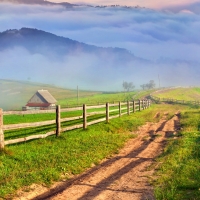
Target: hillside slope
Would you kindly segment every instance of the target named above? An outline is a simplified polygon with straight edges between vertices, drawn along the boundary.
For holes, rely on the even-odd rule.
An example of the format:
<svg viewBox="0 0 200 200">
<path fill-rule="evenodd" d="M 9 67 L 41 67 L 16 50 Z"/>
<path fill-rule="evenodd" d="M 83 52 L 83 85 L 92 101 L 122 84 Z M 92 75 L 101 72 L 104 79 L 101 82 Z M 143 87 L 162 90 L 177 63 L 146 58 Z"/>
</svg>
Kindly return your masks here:
<svg viewBox="0 0 200 200">
<path fill-rule="evenodd" d="M 0 108 L 2 108 L 5 110 L 11 110 L 22 109 L 20 108 L 26 104 L 26 103 L 33 95 L 37 90 L 42 89 L 47 90 L 58 100 L 69 98 L 76 97 L 78 91 L 74 90 L 70 90 L 50 85 L 46 84 L 34 83 L 28 81 L 24 81 L 4 80 L 0 79 Z M 79 95 L 80 97 L 84 96 L 88 96 L 99 93 L 100 92 L 84 91 L 79 91 Z"/>
<path fill-rule="evenodd" d="M 182 87 L 179 87 L 175 88 L 165 89 L 152 93 L 152 95 L 161 98 L 166 98 L 182 100 L 190 101 L 193 100 L 199 101 L 200 99 L 200 88 L 196 87 L 192 87 L 186 88 Z"/>
</svg>

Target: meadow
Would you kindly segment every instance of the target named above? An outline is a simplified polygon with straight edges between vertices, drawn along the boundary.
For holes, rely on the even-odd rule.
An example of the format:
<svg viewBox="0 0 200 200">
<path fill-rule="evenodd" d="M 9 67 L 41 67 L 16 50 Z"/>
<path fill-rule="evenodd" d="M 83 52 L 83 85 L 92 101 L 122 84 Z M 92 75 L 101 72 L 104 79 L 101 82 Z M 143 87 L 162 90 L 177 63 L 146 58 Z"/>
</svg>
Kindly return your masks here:
<svg viewBox="0 0 200 200">
<path fill-rule="evenodd" d="M 47 90 L 55 97 L 58 102 L 61 100 L 65 99 L 76 98 L 77 94 L 77 90 L 72 90 L 55 86 L 53 85 L 39 83 L 35 83 L 28 81 L 24 81 L 4 80 L 0 79 L 0 97 L 1 95 L 0 102 L 0 106 L 5 110 L 21 110 L 23 105 L 24 106 L 25 106 L 29 99 L 34 95 L 37 90 L 41 90 L 42 89 Z M 88 91 L 80 90 L 79 93 L 80 98 L 83 97 L 89 97 L 94 95 L 95 94 L 100 94 L 103 92 L 93 91 Z"/>
<path fill-rule="evenodd" d="M 190 101 L 199 101 L 200 99 L 200 88 L 194 87 L 190 87 L 186 88 L 182 87 L 177 87 L 179 88 L 165 89 L 164 89 L 160 91 L 152 93 L 154 97 L 155 96 L 161 98 L 165 98 L 181 100 Z"/>
<path fill-rule="evenodd" d="M 148 121 L 157 122 L 167 110 L 169 119 L 173 116 L 176 111 L 181 111 L 181 129 L 179 133 L 179 137 L 175 139 L 174 137 L 169 138 L 165 149 L 162 155 L 157 158 L 155 179 L 149 179 L 154 187 L 155 195 L 156 199 L 178 200 L 187 199 L 198 199 L 200 194 L 200 153 L 200 116 L 199 118 L 200 110 L 199 106 L 175 104 L 153 104 L 150 108 L 141 112 L 131 113 L 129 116 L 125 115 L 119 118 L 113 119 L 108 123 L 104 122 L 90 126 L 86 130 L 78 129 L 62 133 L 60 137 L 52 136 L 45 139 L 31 141 L 13 145 L 8 145 L 5 149 L 0 152 L 0 199 L 11 198 L 16 195 L 16 191 L 22 187 L 25 191 L 32 183 L 49 186 L 55 181 L 69 179 L 74 175 L 79 174 L 92 166 L 99 164 L 102 159 L 107 158 L 117 153 L 119 149 L 123 147 L 126 141 L 136 136 L 134 133 L 138 127 L 144 124 Z M 18 115 L 12 115 L 4 116 L 4 123 L 7 124 L 42 121 L 55 119 L 55 114 Z M 55 129 L 54 125 L 17 130 L 5 131 L 5 138 L 10 139 L 37 133 L 40 134 Z M 102 94 L 101 98 L 95 95 L 93 96 L 95 103 L 101 101 L 101 99 L 108 101 L 116 100 L 118 94 Z M 62 118 L 81 115 L 80 111 L 60 113 Z M 149 94 L 149 90 L 139 93 L 131 93 L 130 98 L 134 95 L 138 98 Z M 174 98 L 180 98 L 179 94 L 174 93 Z M 154 117 L 158 112 L 161 113 L 158 119 Z M 67 126 L 74 122 L 68 122 L 62 126 Z M 123 100 L 125 92 L 121 94 Z M 63 105 L 65 104 L 65 100 L 63 100 Z M 198 89 L 193 90 L 198 92 Z"/>
<path fill-rule="evenodd" d="M 63 133 L 60 137 L 51 136 L 45 139 L 31 141 L 19 144 L 6 146 L 5 150 L 1 151 L 0 160 L 0 197 L 7 198 L 15 193 L 17 189 L 31 185 L 33 183 L 49 185 L 54 181 L 58 180 L 61 178 L 68 179 L 71 175 L 78 174 L 89 168 L 90 166 L 98 164 L 103 158 L 107 158 L 117 152 L 129 138 L 136 137 L 132 132 L 147 121 L 152 120 L 157 111 L 152 108 L 133 114 L 133 113 L 129 116 L 125 115 L 120 118 L 113 119 L 108 123 L 104 122 L 88 127 L 87 130 L 79 129 Z M 11 133 L 4 133 L 7 138 L 12 137 Z M 35 131 L 39 131 L 36 128 Z"/>
</svg>

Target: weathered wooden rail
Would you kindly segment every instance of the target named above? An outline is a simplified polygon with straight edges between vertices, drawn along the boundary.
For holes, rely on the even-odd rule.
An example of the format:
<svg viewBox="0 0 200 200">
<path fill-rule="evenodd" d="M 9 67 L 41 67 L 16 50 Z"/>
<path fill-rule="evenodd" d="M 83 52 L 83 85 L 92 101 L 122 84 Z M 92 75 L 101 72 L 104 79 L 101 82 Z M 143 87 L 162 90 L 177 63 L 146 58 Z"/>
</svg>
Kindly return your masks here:
<svg viewBox="0 0 200 200">
<path fill-rule="evenodd" d="M 80 128 L 86 129 L 90 125 L 105 121 L 107 122 L 111 119 L 119 117 L 126 114 L 131 115 L 129 113 L 143 110 L 149 107 L 151 103 L 150 100 L 140 100 L 129 102 L 122 102 L 110 104 L 106 102 L 106 105 L 90 106 L 85 105 L 85 103 L 82 107 L 74 108 L 67 108 L 61 109 L 59 105 L 57 106 L 55 110 L 46 110 L 38 111 L 40 110 L 32 111 L 9 111 L 4 112 L 0 108 L 0 149 L 4 149 L 5 145 L 14 144 L 40 138 L 45 138 L 49 136 L 54 135 L 59 136 L 63 132 L 75 129 Z M 56 120 L 51 120 L 39 122 L 29 123 L 14 124 L 4 125 L 3 122 L 3 115 L 19 115 L 36 114 L 40 113 L 56 113 Z M 56 130 L 47 132 L 46 134 L 31 135 L 26 137 L 8 140 L 4 140 L 4 131 L 11 130 L 35 127 L 43 126 L 47 125 L 51 125 L 56 123 Z M 61 118 L 61 112 L 72 112 L 75 111 L 82 111 L 82 115 L 68 118 Z M 71 121 L 77 120 L 82 118 L 82 123 L 71 126 L 65 127 L 61 127 L 61 123 Z M 99 119 L 91 120 L 93 121 L 88 121 L 88 117 L 95 115 L 100 116 Z M 93 112 L 94 109 L 106 109 L 103 111 L 97 111 Z"/>
<path fill-rule="evenodd" d="M 196 101 L 192 100 L 188 101 L 184 100 L 180 100 L 171 98 L 161 98 L 151 95 L 150 96 L 151 100 L 153 100 L 157 102 L 161 102 L 172 103 L 185 104 L 200 105 L 200 101 Z"/>
</svg>

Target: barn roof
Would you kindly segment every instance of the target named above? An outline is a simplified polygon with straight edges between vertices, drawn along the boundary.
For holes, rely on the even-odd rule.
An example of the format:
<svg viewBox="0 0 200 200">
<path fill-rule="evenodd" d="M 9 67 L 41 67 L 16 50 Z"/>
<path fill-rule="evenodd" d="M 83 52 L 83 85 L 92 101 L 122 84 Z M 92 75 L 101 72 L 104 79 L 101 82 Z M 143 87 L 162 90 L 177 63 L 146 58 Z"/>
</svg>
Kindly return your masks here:
<svg viewBox="0 0 200 200">
<path fill-rule="evenodd" d="M 38 90 L 37 93 L 43 98 L 44 98 L 47 103 L 53 104 L 57 102 L 55 98 L 47 91 L 49 90 Z"/>
</svg>

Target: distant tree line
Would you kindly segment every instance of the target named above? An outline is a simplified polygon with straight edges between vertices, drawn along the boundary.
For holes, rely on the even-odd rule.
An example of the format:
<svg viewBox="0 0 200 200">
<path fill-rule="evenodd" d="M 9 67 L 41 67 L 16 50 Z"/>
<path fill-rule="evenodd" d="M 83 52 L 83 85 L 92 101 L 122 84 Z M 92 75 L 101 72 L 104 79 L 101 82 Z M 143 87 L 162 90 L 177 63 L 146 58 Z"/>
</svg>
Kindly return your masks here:
<svg viewBox="0 0 200 200">
<path fill-rule="evenodd" d="M 133 91 L 135 87 L 133 83 L 134 82 L 131 82 L 123 81 L 123 84 L 122 84 L 124 91 L 129 92 L 129 91 Z M 139 86 L 144 90 L 147 90 L 154 89 L 156 85 L 155 84 L 154 80 L 150 80 L 149 83 L 143 84 Z"/>
</svg>

